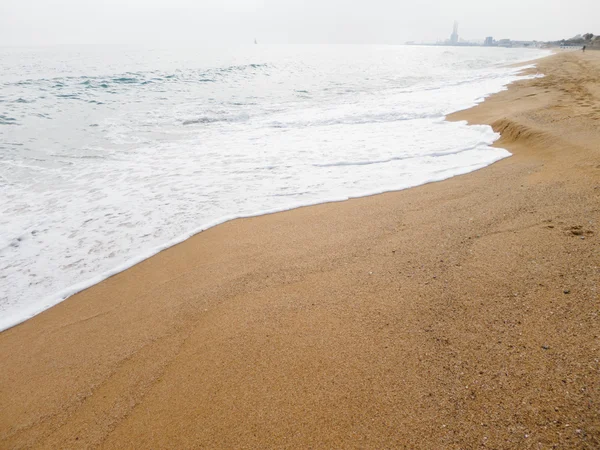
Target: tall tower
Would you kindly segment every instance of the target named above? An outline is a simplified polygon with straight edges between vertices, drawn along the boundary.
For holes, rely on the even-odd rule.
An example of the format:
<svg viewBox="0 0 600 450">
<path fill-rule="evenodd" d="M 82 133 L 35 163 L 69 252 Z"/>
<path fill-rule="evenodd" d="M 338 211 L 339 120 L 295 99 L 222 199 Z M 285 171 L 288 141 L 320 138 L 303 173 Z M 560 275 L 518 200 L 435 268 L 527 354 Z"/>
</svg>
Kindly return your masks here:
<svg viewBox="0 0 600 450">
<path fill-rule="evenodd" d="M 453 32 L 451 35 L 450 39 L 450 43 L 453 45 L 454 45 L 458 44 L 459 39 L 458 32 L 458 23 L 456 20 L 454 23 Z"/>
</svg>

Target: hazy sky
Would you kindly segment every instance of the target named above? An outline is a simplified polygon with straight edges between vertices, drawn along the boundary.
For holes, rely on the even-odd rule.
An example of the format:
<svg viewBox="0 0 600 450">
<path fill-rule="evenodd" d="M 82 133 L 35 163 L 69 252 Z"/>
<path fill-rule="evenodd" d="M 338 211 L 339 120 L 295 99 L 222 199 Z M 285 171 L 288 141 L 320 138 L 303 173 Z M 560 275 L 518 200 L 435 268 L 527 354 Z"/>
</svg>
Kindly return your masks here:
<svg viewBox="0 0 600 450">
<path fill-rule="evenodd" d="M 0 45 L 117 44 L 121 43 L 159 45 L 181 44 L 194 45 L 249 43 L 256 37 L 261 43 L 402 43 L 409 40 L 430 41 L 449 38 L 454 20 L 460 21 L 460 38 L 483 38 L 490 35 L 496 38 L 554 40 L 585 32 L 600 33 L 600 0 L 287 0 L 0 0 Z"/>
</svg>

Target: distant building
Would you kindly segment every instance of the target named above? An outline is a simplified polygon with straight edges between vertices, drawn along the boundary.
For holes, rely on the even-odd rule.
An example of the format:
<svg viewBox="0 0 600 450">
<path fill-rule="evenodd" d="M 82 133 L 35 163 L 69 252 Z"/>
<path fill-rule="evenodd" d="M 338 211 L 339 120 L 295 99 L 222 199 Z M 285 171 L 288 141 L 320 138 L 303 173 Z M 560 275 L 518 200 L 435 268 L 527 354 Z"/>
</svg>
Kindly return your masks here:
<svg viewBox="0 0 600 450">
<path fill-rule="evenodd" d="M 454 23 L 453 32 L 451 35 L 450 40 L 450 44 L 452 45 L 456 45 L 459 43 L 458 28 L 458 23 L 456 20 Z"/>
<path fill-rule="evenodd" d="M 498 41 L 497 40 L 497 45 L 501 47 L 512 47 L 512 41 L 509 39 L 502 39 Z"/>
<path fill-rule="evenodd" d="M 494 45 L 494 41 L 493 37 L 486 37 L 484 43 L 485 46 L 492 46 Z"/>
</svg>

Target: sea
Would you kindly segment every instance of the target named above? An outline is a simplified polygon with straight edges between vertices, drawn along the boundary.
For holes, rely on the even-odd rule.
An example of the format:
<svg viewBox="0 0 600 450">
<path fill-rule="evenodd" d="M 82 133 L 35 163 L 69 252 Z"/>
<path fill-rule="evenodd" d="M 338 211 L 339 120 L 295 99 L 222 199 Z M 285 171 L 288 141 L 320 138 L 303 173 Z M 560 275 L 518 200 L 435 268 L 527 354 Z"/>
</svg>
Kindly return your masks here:
<svg viewBox="0 0 600 450">
<path fill-rule="evenodd" d="M 489 147 L 499 136 L 488 126 L 446 122 L 446 114 L 473 106 L 522 77 L 514 64 L 546 56 L 547 50 L 468 47 L 380 46 L 284 46 L 250 45 L 232 48 L 135 48 L 115 46 L 76 46 L 25 48 L 0 48 L 0 331 L 14 326 L 82 290 L 208 228 L 233 219 L 413 187 L 477 170 L 511 155 L 507 150 Z"/>
</svg>

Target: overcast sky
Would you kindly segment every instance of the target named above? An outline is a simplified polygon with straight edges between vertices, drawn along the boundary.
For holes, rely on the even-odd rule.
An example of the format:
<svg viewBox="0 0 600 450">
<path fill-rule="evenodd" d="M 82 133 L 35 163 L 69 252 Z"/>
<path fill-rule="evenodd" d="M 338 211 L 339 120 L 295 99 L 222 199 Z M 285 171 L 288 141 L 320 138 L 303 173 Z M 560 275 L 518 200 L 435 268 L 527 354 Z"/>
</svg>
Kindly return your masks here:
<svg viewBox="0 0 600 450">
<path fill-rule="evenodd" d="M 454 19 L 460 22 L 459 34 L 461 38 L 480 39 L 487 37 L 532 40 L 554 40 L 587 32 L 600 34 L 600 0 L 285 0 L 0 0 L 0 45 L 108 44 L 189 45 L 239 44 L 252 42 L 255 37 L 262 43 L 403 43 L 407 41 L 433 41 L 449 38 Z"/>
</svg>

